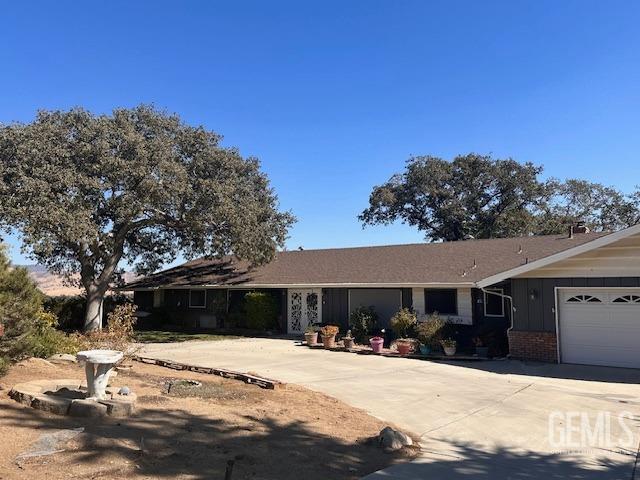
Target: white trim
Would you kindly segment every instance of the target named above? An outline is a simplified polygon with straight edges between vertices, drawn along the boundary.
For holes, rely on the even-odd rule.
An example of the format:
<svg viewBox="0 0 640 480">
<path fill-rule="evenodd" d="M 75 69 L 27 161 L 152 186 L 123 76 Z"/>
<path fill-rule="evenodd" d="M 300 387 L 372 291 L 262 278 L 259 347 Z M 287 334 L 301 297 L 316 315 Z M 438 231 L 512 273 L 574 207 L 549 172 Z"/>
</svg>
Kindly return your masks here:
<svg viewBox="0 0 640 480">
<path fill-rule="evenodd" d="M 490 288 L 482 289 L 484 300 L 483 304 L 484 314 L 485 317 L 502 318 L 506 317 L 505 316 L 504 288 L 497 288 L 493 287 L 495 288 Z M 501 298 L 502 314 L 487 314 L 487 294 L 492 294 L 490 293 L 494 293 Z"/>
<path fill-rule="evenodd" d="M 207 303 L 207 291 L 206 289 L 198 288 L 192 288 L 190 289 L 189 290 L 189 308 L 198 309 L 206 309 Z M 204 304 L 202 305 L 193 305 L 192 302 L 192 292 L 195 291 L 204 291 Z"/>
<path fill-rule="evenodd" d="M 161 289 L 196 289 L 200 288 L 241 290 L 252 289 L 280 289 L 297 288 L 301 289 L 326 288 L 418 288 L 422 287 L 427 288 L 473 288 L 476 286 L 473 282 L 455 283 L 442 283 L 433 282 L 429 283 L 320 283 L 298 284 L 236 284 L 232 285 L 218 284 L 207 284 L 175 286 L 165 285 L 154 287 L 138 287 L 126 288 L 119 289 L 125 291 L 145 291 Z"/>
<path fill-rule="evenodd" d="M 559 320 L 559 311 L 558 292 L 561 287 L 555 286 L 554 289 L 554 309 L 556 332 L 556 340 L 557 360 L 557 364 L 561 363 L 560 337 Z"/>
<path fill-rule="evenodd" d="M 476 286 L 480 288 L 487 287 L 505 280 L 512 277 L 549 265 L 564 259 L 602 247 L 631 236 L 640 233 L 640 223 L 629 228 L 612 233 L 583 244 L 520 266 L 497 274 L 476 282 Z"/>
</svg>

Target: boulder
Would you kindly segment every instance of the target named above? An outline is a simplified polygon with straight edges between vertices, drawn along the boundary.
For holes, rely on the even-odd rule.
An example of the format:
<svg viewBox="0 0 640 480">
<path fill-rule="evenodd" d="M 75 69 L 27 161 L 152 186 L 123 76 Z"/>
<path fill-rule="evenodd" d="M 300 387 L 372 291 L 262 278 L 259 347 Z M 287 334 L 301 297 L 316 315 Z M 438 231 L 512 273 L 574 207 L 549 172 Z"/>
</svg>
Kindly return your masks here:
<svg viewBox="0 0 640 480">
<path fill-rule="evenodd" d="M 72 401 L 68 412 L 69 416 L 84 417 L 102 417 L 107 415 L 108 408 L 107 406 L 92 400 L 86 400 L 78 399 Z"/>
<path fill-rule="evenodd" d="M 75 355 L 67 354 L 55 354 L 46 359 L 50 362 L 54 364 L 72 364 L 77 363 L 77 359 L 76 359 Z"/>
<path fill-rule="evenodd" d="M 385 451 L 395 451 L 407 446 L 411 446 L 413 442 L 409 436 L 402 432 L 386 426 L 378 435 L 378 442 Z"/>
<path fill-rule="evenodd" d="M 67 398 L 48 395 L 37 395 L 32 399 L 31 407 L 37 409 L 60 415 L 66 415 L 72 401 Z"/>
</svg>

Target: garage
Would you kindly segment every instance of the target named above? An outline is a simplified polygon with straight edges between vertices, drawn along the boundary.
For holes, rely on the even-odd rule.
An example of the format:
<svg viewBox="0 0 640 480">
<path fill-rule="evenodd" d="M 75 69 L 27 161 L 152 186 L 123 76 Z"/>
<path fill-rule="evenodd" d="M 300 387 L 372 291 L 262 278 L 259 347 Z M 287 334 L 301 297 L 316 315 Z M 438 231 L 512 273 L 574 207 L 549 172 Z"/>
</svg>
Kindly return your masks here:
<svg viewBox="0 0 640 480">
<path fill-rule="evenodd" d="M 640 368 L 640 288 L 563 288 L 558 290 L 558 320 L 560 343 L 560 358 L 563 363 L 568 363 L 636 368 Z"/>
</svg>

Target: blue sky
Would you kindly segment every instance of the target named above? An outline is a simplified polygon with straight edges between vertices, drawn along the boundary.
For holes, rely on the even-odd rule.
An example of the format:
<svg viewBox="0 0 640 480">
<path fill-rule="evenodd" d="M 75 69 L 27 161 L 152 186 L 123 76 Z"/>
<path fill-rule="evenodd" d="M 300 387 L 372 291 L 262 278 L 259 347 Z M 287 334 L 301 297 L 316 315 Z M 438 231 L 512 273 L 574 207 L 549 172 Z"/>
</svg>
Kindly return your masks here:
<svg viewBox="0 0 640 480">
<path fill-rule="evenodd" d="M 159 1 L 112 1 L 106 2 L 4 2 L 0 14 L 0 122 L 29 121 L 37 109 L 64 109 L 78 105 L 98 112 L 150 102 L 225 135 L 224 144 L 237 146 L 243 154 L 260 158 L 285 208 L 299 218 L 287 246 L 313 248 L 422 241 L 421 233 L 402 225 L 362 229 L 355 216 L 366 206 L 370 189 L 401 169 L 409 155 L 430 154 L 449 158 L 462 152 L 490 153 L 545 165 L 546 176 L 586 178 L 630 190 L 639 182 L 640 120 L 640 1 L 375 1 Z M 16 263 L 30 263 L 19 254 L 16 237 L 11 237 L 12 257 Z"/>
</svg>

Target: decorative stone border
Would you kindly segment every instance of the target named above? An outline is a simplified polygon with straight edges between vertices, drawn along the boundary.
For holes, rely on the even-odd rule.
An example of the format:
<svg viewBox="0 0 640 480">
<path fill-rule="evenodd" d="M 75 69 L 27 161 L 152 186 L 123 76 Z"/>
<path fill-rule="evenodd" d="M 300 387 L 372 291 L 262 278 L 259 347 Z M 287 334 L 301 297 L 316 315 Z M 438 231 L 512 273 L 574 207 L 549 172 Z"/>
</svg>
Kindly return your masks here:
<svg viewBox="0 0 640 480">
<path fill-rule="evenodd" d="M 36 380 L 15 385 L 9 393 L 10 397 L 16 401 L 33 408 L 60 415 L 67 415 L 81 417 L 101 417 L 105 416 L 126 417 L 134 413 L 137 396 L 133 392 L 126 395 L 120 395 L 115 388 L 106 388 L 106 398 L 98 400 L 89 398 L 82 398 L 87 395 L 86 386 L 81 385 L 81 381 L 73 379 L 59 379 L 57 380 Z M 78 395 L 79 398 L 71 398 Z"/>
<path fill-rule="evenodd" d="M 286 384 L 282 382 L 253 374 L 233 371 L 227 369 L 203 367 L 171 361 L 139 356 L 134 356 L 133 360 L 143 363 L 156 365 L 177 370 L 186 370 L 199 373 L 210 374 L 232 379 L 240 380 L 248 384 L 253 384 L 265 389 L 270 389 L 283 388 Z"/>
</svg>

